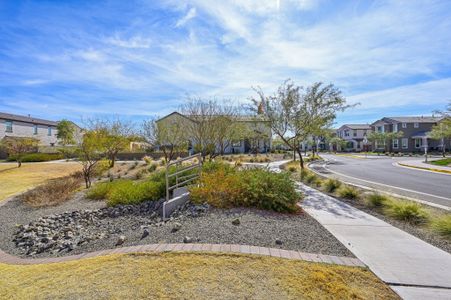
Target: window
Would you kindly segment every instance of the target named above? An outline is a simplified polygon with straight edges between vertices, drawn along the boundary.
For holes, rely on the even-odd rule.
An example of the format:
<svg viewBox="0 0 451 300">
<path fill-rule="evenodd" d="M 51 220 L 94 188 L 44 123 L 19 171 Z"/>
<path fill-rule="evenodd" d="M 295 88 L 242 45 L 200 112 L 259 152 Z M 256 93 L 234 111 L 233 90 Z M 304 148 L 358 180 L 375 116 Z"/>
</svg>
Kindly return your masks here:
<svg viewBox="0 0 451 300">
<path fill-rule="evenodd" d="M 52 129 L 49 125 L 48 130 L 48 136 L 51 136 L 52 134 Z"/>
<path fill-rule="evenodd" d="M 356 148 L 358 149 L 362 148 L 361 147 L 360 141 L 357 141 L 357 143 Z"/>
<path fill-rule="evenodd" d="M 407 123 L 402 123 L 402 128 L 407 128 Z"/>
<path fill-rule="evenodd" d="M 36 135 L 38 134 L 38 125 L 34 124 L 36 125 L 33 125 L 33 134 Z"/>
<path fill-rule="evenodd" d="M 420 138 L 416 138 L 415 141 L 415 148 L 420 148 L 422 145 L 422 139 Z"/>
<path fill-rule="evenodd" d="M 349 135 L 349 131 L 347 130 L 345 130 L 345 136 L 348 137 Z"/>
<path fill-rule="evenodd" d="M 393 132 L 398 132 L 398 125 L 399 124 L 395 123 L 393 125 Z"/>
<path fill-rule="evenodd" d="M 414 128 L 419 128 L 419 123 L 417 122 L 414 123 Z"/>
<path fill-rule="evenodd" d="M 232 147 L 240 147 L 241 145 L 241 141 L 235 141 L 232 143 Z"/>
<path fill-rule="evenodd" d="M 8 120 L 6 120 L 5 123 L 5 131 L 8 132 L 12 133 L 13 131 L 13 122 Z"/>
<path fill-rule="evenodd" d="M 408 138 L 402 138 L 402 147 L 403 149 L 407 149 L 408 147 Z"/>
<path fill-rule="evenodd" d="M 383 140 L 377 140 L 376 139 L 375 144 L 376 149 L 384 149 L 385 147 L 385 141 Z"/>
<path fill-rule="evenodd" d="M 377 130 L 379 133 L 383 133 L 384 131 L 384 126 L 379 126 L 378 125 Z"/>
<path fill-rule="evenodd" d="M 357 130 L 353 130 L 353 136 L 356 137 L 357 135 Z"/>
<path fill-rule="evenodd" d="M 398 139 L 393 139 L 393 147 L 394 149 L 398 149 L 399 141 Z"/>
<path fill-rule="evenodd" d="M 367 136 L 367 130 L 364 130 L 363 135 L 363 136 Z"/>
</svg>

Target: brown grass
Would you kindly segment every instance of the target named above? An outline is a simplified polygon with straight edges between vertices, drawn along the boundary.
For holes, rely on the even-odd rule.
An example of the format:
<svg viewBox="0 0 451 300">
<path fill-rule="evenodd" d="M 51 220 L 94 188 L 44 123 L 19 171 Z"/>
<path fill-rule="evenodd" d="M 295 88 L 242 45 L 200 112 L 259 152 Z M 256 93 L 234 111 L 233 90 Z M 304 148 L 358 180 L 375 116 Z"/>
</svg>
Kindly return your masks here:
<svg viewBox="0 0 451 300">
<path fill-rule="evenodd" d="M 49 179 L 65 176 L 77 171 L 81 170 L 80 164 L 73 162 L 66 162 L 62 163 L 24 163 L 21 168 L 17 168 L 17 164 L 13 163 L 0 163 L 0 202 L 8 197 L 21 192 L 45 182 Z"/>
<path fill-rule="evenodd" d="M 30 206 L 35 207 L 53 206 L 69 200 L 70 196 L 79 188 L 83 182 L 83 177 L 80 171 L 70 175 L 54 179 L 50 179 L 45 183 L 21 195 L 21 199 Z"/>
<path fill-rule="evenodd" d="M 185 253 L 165 253 L 161 254 L 142 254 L 112 255 L 70 262 L 44 265 L 16 266 L 0 264 L 0 299 L 6 299 L 81 299 L 195 299 L 399 299 L 389 288 L 366 269 L 304 262 L 268 257 L 226 254 Z"/>
</svg>

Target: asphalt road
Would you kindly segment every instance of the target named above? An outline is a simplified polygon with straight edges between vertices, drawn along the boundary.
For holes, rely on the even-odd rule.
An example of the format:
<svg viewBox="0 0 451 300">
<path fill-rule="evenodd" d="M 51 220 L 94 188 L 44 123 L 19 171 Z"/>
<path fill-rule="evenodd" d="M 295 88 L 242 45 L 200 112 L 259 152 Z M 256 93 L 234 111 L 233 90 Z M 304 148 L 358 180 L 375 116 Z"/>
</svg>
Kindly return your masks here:
<svg viewBox="0 0 451 300">
<path fill-rule="evenodd" d="M 405 161 L 413 158 L 393 158 L 389 157 L 361 158 L 356 158 L 348 156 L 322 154 L 321 156 L 330 161 L 326 164 L 321 161 L 310 166 L 323 175 L 337 178 L 344 181 L 377 189 L 383 191 L 405 196 L 451 208 L 451 175 L 435 173 L 412 169 L 405 168 L 393 165 L 398 161 Z"/>
</svg>

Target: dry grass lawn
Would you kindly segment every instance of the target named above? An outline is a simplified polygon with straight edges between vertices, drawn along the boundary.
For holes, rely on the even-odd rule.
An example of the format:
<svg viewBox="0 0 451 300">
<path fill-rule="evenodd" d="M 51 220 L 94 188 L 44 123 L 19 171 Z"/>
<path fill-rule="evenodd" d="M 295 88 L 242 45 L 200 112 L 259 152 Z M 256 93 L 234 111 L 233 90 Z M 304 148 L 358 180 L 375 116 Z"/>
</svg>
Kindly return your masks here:
<svg viewBox="0 0 451 300">
<path fill-rule="evenodd" d="M 277 258 L 226 254 L 165 253 L 161 254 L 138 254 L 112 255 L 70 262 L 44 265 L 18 266 L 0 264 L 0 299 L 135 299 L 139 298 L 154 299 L 168 298 L 176 299 L 322 299 L 399 299 L 392 291 L 369 271 L 364 269 L 287 260 Z"/>
<path fill-rule="evenodd" d="M 0 202 L 12 195 L 26 190 L 42 183 L 49 179 L 65 176 L 73 172 L 81 170 L 80 164 L 72 162 L 68 163 L 24 163 L 21 168 L 17 168 L 17 163 L 0 163 Z"/>
</svg>

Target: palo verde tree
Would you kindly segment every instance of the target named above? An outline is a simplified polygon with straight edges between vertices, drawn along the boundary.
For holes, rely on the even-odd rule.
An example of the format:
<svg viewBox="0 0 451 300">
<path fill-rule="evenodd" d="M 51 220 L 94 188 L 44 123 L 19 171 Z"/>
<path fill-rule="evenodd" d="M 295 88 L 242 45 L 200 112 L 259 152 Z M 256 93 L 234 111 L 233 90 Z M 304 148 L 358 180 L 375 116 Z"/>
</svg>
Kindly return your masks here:
<svg viewBox="0 0 451 300">
<path fill-rule="evenodd" d="M 442 149 L 442 156 L 445 157 L 446 155 L 446 146 L 451 138 L 451 102 L 449 103 L 446 111 L 440 111 L 436 112 L 443 118 L 438 122 L 438 124 L 434 126 L 429 134 L 430 137 L 441 141 Z"/>
<path fill-rule="evenodd" d="M 99 137 L 102 136 L 101 140 L 104 144 L 103 147 L 105 151 L 106 156 L 110 163 L 110 168 L 114 167 L 117 155 L 121 151 L 127 150 L 133 140 L 133 124 L 129 122 L 116 118 L 110 119 L 107 118 L 103 119 L 91 119 L 87 121 L 87 126 L 90 130 L 94 130 Z"/>
<path fill-rule="evenodd" d="M 167 118 L 158 120 L 157 118 L 153 118 L 143 121 L 140 132 L 141 137 L 154 148 L 157 148 L 163 152 L 165 160 L 168 163 L 176 157 L 181 151 L 187 147 L 187 138 L 185 134 L 185 128 L 184 124 L 188 121 L 185 117 L 177 115 L 173 118 Z"/>
<path fill-rule="evenodd" d="M 94 130 L 89 130 L 84 133 L 83 137 L 78 146 L 76 152 L 78 159 L 82 166 L 82 172 L 85 182 L 86 189 L 91 186 L 91 179 L 95 172 L 99 161 L 106 156 L 105 141 L 105 135 L 101 132 Z"/>
<path fill-rule="evenodd" d="M 367 139 L 371 142 L 373 143 L 382 144 L 384 148 L 384 152 L 391 152 L 391 148 L 390 145 L 394 139 L 398 139 L 402 137 L 403 136 L 403 132 L 401 131 L 397 131 L 399 132 L 371 132 L 367 135 Z"/>
<path fill-rule="evenodd" d="M 75 127 L 74 125 L 71 121 L 64 119 L 57 123 L 57 138 L 59 142 L 62 146 L 65 146 L 75 144 Z"/>
<path fill-rule="evenodd" d="M 8 156 L 16 161 L 19 167 L 21 167 L 23 158 L 25 154 L 37 151 L 38 145 L 38 140 L 33 138 L 21 137 L 5 137 L 0 141 L 0 146 L 5 149 Z"/>
<path fill-rule="evenodd" d="M 266 97 L 261 89 L 256 90 L 259 97 L 256 99 L 252 98 L 254 105 L 258 108 L 261 103 L 265 103 L 265 107 L 264 114 L 270 122 L 273 133 L 279 137 L 288 147 L 299 155 L 301 169 L 305 168 L 300 145 L 300 142 L 307 140 L 309 136 L 313 136 L 318 134 L 330 127 L 334 120 L 337 112 L 342 111 L 349 107 L 346 102 L 340 91 L 331 84 L 323 85 L 320 81 L 305 89 L 294 84 L 291 80 L 287 80 L 281 85 L 273 96 Z"/>
</svg>

